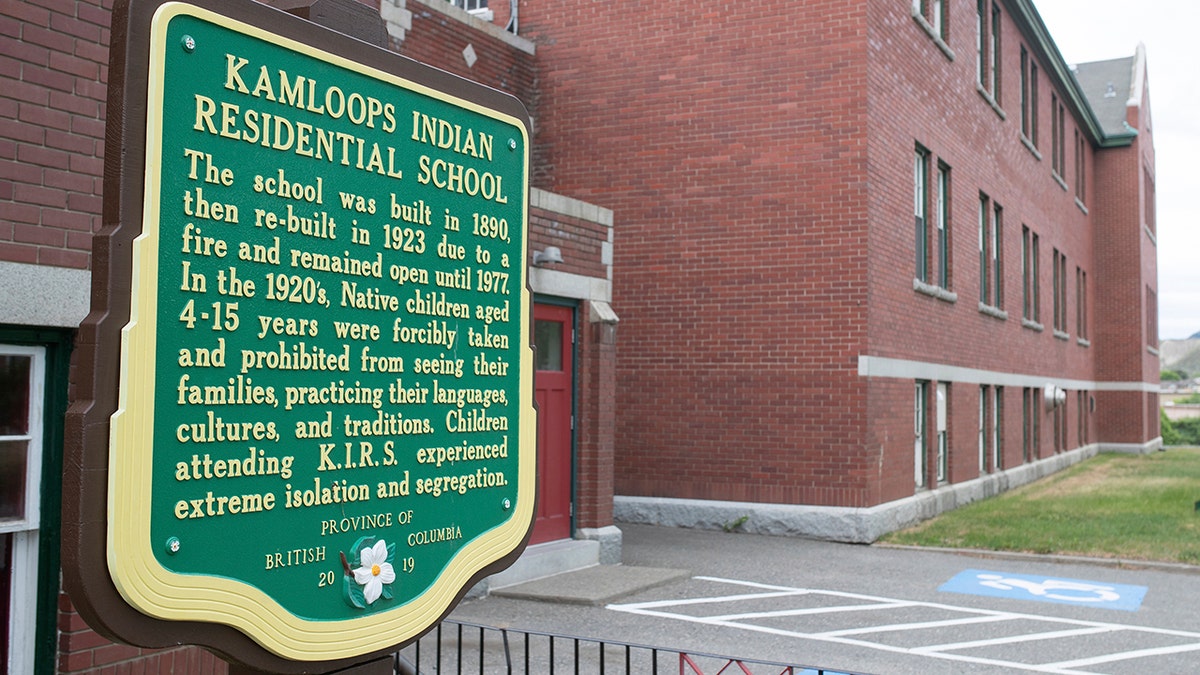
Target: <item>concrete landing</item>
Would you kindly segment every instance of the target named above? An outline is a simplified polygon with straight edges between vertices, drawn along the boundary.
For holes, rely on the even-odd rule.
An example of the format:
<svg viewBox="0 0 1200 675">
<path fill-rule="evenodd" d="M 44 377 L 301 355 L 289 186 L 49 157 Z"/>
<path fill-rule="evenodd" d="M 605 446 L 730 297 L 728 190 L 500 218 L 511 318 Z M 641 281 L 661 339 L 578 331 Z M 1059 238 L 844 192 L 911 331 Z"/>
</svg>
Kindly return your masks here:
<svg viewBox="0 0 1200 675">
<path fill-rule="evenodd" d="M 567 604 L 601 606 L 638 592 L 690 577 L 691 573 L 687 570 L 617 565 L 598 565 L 501 588 L 492 588 L 491 596 Z"/>
</svg>

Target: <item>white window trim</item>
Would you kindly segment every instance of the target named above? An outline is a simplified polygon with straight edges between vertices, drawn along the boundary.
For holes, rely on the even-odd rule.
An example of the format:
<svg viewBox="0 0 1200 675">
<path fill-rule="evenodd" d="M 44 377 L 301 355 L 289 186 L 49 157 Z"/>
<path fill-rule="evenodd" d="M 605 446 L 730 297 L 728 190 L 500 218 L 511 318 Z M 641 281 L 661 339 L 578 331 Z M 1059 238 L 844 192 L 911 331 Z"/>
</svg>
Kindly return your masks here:
<svg viewBox="0 0 1200 675">
<path fill-rule="evenodd" d="M 6 520 L 0 521 L 0 533 L 33 530 L 39 528 L 40 518 L 41 476 L 42 444 L 45 368 L 45 348 L 39 347 L 0 345 L 0 355 L 26 356 L 31 357 L 29 402 L 30 406 L 28 434 L 16 436 L 0 436 L 0 441 L 11 440 L 28 441 L 28 460 L 27 464 L 24 517 L 20 519 Z"/>
<path fill-rule="evenodd" d="M 12 533 L 13 541 L 10 574 L 9 622 L 7 639 L 9 648 L 7 672 L 12 673 L 34 672 L 36 644 L 38 576 L 38 560 L 40 515 L 43 414 L 45 383 L 45 347 L 0 345 L 0 354 L 32 357 L 30 372 L 30 399 L 29 434 L 22 436 L 9 436 L 0 438 L 28 440 L 28 455 L 25 518 L 0 522 L 0 532 Z"/>
</svg>

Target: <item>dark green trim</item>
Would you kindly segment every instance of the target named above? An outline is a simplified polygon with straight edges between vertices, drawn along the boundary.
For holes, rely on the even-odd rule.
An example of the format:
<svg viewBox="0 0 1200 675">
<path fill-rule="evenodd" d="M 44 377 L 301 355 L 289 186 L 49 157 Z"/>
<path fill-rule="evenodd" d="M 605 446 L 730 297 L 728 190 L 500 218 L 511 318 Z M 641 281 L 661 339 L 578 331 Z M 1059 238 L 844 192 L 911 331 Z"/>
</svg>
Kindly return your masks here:
<svg viewBox="0 0 1200 675">
<path fill-rule="evenodd" d="M 0 324 L 0 344 L 45 347 L 45 376 L 44 389 L 42 475 L 39 535 L 36 625 L 34 662 L 36 673 L 56 673 L 58 642 L 58 598 L 60 591 L 60 550 L 63 449 L 64 441 L 64 416 L 66 411 L 69 379 L 70 354 L 73 344 L 73 330 L 21 327 Z"/>
</svg>

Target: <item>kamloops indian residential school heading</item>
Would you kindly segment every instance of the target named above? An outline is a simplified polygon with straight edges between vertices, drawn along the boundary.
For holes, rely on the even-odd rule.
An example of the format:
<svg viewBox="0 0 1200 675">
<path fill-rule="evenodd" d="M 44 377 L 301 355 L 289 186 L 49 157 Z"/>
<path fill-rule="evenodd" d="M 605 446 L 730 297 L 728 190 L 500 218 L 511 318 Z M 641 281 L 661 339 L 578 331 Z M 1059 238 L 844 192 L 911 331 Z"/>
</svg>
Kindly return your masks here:
<svg viewBox="0 0 1200 675">
<path fill-rule="evenodd" d="M 332 163 L 400 180 L 404 170 L 398 166 L 396 148 L 346 132 L 335 131 L 267 112 L 195 94 L 194 130 Z M 290 76 L 283 68 L 273 72 L 264 64 L 255 71 L 248 59 L 227 53 L 225 90 L 339 120 L 345 118 L 354 125 L 394 135 L 398 127 L 395 104 L 355 92 L 347 93 L 334 84 L 322 89 L 314 79 L 302 75 Z M 504 189 L 502 175 L 421 154 L 417 162 L 417 181 L 421 184 L 498 203 L 509 203 Z M 492 161 L 495 137 L 413 110 L 410 140 L 476 159 Z M 275 195 L 323 203 L 322 194 L 281 194 L 285 180 L 274 185 Z M 253 78 L 253 86 L 247 85 L 247 78 Z"/>
</svg>

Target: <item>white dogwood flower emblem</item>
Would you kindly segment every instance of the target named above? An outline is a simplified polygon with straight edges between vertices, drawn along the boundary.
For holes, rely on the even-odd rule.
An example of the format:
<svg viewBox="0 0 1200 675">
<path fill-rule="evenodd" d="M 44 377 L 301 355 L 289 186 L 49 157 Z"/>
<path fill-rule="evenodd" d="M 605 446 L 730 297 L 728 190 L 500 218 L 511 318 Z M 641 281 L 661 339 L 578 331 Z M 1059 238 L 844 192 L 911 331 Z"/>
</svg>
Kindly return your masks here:
<svg viewBox="0 0 1200 675">
<path fill-rule="evenodd" d="M 396 577 L 392 564 L 387 562 L 388 554 L 387 545 L 385 541 L 381 539 L 371 547 L 362 549 L 360 553 L 360 560 L 361 566 L 353 570 L 355 581 L 363 587 L 364 600 L 370 605 L 381 596 L 384 584 L 389 584 L 395 581 Z"/>
</svg>

